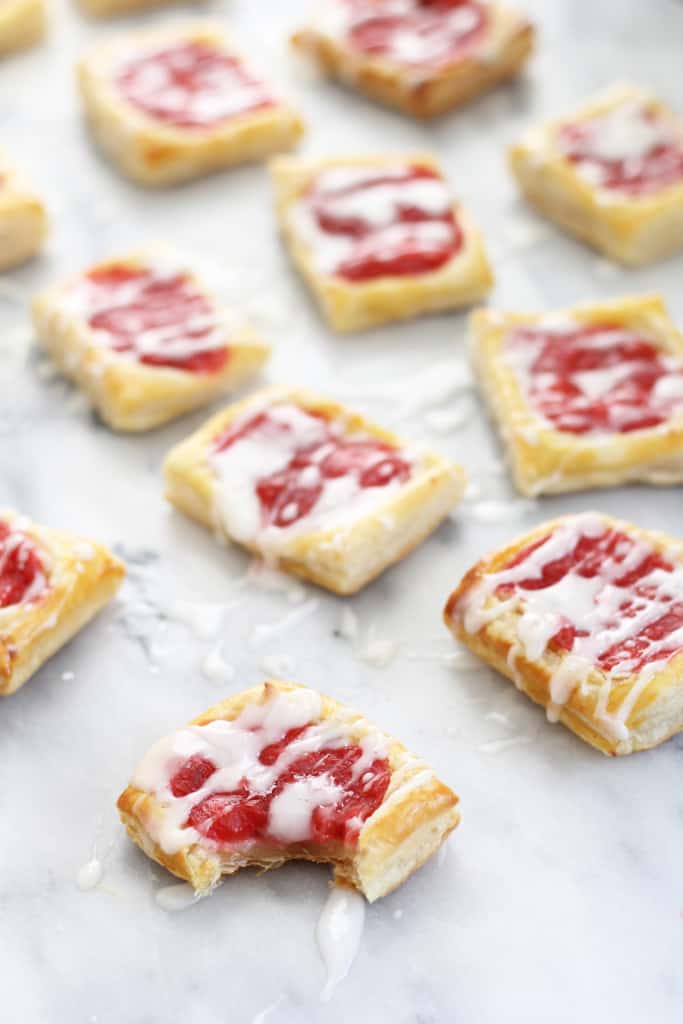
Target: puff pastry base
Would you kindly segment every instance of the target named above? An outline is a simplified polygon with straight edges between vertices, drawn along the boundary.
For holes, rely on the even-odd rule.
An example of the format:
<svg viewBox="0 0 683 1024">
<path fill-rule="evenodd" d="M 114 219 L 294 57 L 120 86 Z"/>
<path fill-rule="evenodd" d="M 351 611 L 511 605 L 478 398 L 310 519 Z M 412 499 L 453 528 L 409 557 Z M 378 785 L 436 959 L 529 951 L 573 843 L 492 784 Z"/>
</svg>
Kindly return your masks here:
<svg viewBox="0 0 683 1024">
<path fill-rule="evenodd" d="M 0 154 L 0 271 L 22 264 L 34 256 L 42 246 L 48 233 L 48 219 L 44 204 L 40 197 L 24 179 L 22 174 L 12 167 L 5 157 Z"/>
<path fill-rule="evenodd" d="M 144 185 L 161 186 L 182 182 L 242 163 L 259 160 L 292 147 L 303 133 L 303 123 L 297 112 L 285 102 L 279 102 L 271 108 L 245 114 L 205 131 L 187 130 L 165 124 L 146 115 L 120 96 L 111 81 L 111 69 L 116 62 L 150 46 L 188 42 L 203 42 L 239 56 L 229 36 L 220 26 L 208 22 L 187 26 L 178 26 L 121 36 L 95 45 L 79 63 L 78 73 L 81 96 L 91 129 L 101 149 L 124 174 Z"/>
<path fill-rule="evenodd" d="M 459 203 L 454 203 L 453 212 L 464 235 L 463 246 L 450 261 L 438 270 L 413 275 L 387 276 L 364 282 L 349 282 L 339 277 L 319 273 L 309 249 L 292 221 L 292 209 L 319 173 L 330 168 L 389 168 L 397 163 L 423 166 L 441 174 L 441 167 L 429 154 L 417 152 L 397 155 L 320 159 L 301 159 L 294 157 L 278 157 L 270 165 L 278 223 L 294 264 L 310 288 L 330 326 L 338 332 L 353 332 L 388 323 L 414 318 L 418 315 L 462 308 L 482 300 L 493 286 L 493 276 L 480 233 L 469 214 Z"/>
<path fill-rule="evenodd" d="M 525 548 L 556 530 L 591 520 L 622 532 L 632 539 L 663 555 L 679 572 L 683 570 L 683 542 L 597 513 L 586 513 L 579 516 L 566 516 L 540 525 L 530 532 L 482 559 L 467 572 L 448 600 L 444 610 L 444 622 L 455 637 L 490 666 L 515 683 L 516 687 L 547 710 L 551 721 L 560 721 L 583 740 L 607 755 L 622 755 L 656 746 L 683 729 L 683 653 L 678 653 L 652 675 L 643 674 L 642 670 L 630 676 L 611 679 L 607 673 L 594 664 L 589 672 L 572 664 L 572 655 L 559 648 L 546 647 L 539 656 L 528 652 L 529 634 L 520 630 L 521 603 L 507 600 L 507 595 L 494 593 L 486 586 L 488 577 L 501 571 Z M 569 688 L 561 705 L 553 701 L 553 680 Z M 561 622 L 564 617 L 553 608 Z"/>
<path fill-rule="evenodd" d="M 200 842 L 189 844 L 172 853 L 166 852 L 156 840 L 166 812 L 164 803 L 154 794 L 129 785 L 119 798 L 117 806 L 129 835 L 148 856 L 191 884 L 197 892 L 206 892 L 224 875 L 231 875 L 243 867 L 275 868 L 294 858 L 333 865 L 335 881 L 358 890 L 371 902 L 389 893 L 403 882 L 435 852 L 458 823 L 457 796 L 439 780 L 431 768 L 388 735 L 380 733 L 362 716 L 324 695 L 319 695 L 321 707 L 317 721 L 332 725 L 338 722 L 356 743 L 370 734 L 379 735 L 385 743 L 392 774 L 383 802 L 365 822 L 354 847 L 345 846 L 338 841 L 323 845 L 312 842 L 270 847 L 262 843 L 250 849 L 215 850 Z M 234 721 L 247 706 L 265 703 L 275 695 L 306 689 L 291 683 L 273 680 L 229 698 L 199 716 L 191 724 L 200 726 L 216 720 Z"/>
<path fill-rule="evenodd" d="M 35 544 L 48 572 L 49 589 L 35 601 L 0 608 L 0 696 L 12 694 L 27 682 L 50 657 L 70 640 L 105 606 L 118 590 L 125 573 L 124 565 L 103 546 L 61 530 L 40 526 L 13 512 L 2 511 L 1 518 L 19 528 Z"/>
<path fill-rule="evenodd" d="M 75 278 L 51 287 L 35 298 L 32 308 L 34 325 L 38 339 L 65 376 L 80 386 L 102 418 L 114 430 L 137 432 L 152 429 L 235 389 L 257 372 L 269 356 L 270 348 L 246 325 L 226 327 L 226 340 L 230 353 L 224 369 L 211 373 L 199 373 L 162 366 L 152 366 L 124 357 L 97 343 L 87 322 L 63 309 L 63 301 Z M 154 265 L 155 249 L 146 249 L 103 262 L 90 270 L 122 265 L 132 267 Z M 186 267 L 179 267 L 205 295 L 210 294 L 200 280 Z M 219 314 L 225 311 L 212 299 Z"/>
<path fill-rule="evenodd" d="M 532 53 L 534 44 L 534 27 L 515 12 L 500 4 L 492 3 L 489 7 L 490 26 L 480 52 L 474 53 L 441 68 L 433 69 L 426 67 L 412 68 L 383 57 L 367 55 L 349 46 L 342 36 L 327 31 L 316 19 L 292 36 L 292 45 L 300 52 L 311 58 L 326 75 L 379 102 L 418 119 L 430 119 L 461 106 L 505 80 L 518 74 Z"/>
<path fill-rule="evenodd" d="M 506 362 L 503 349 L 506 337 L 513 328 L 534 326 L 549 318 L 569 318 L 578 324 L 604 323 L 640 331 L 665 354 L 683 363 L 683 337 L 671 321 L 661 296 L 653 295 L 577 306 L 550 314 L 525 314 L 478 310 L 471 316 L 470 350 L 479 385 L 503 439 L 516 488 L 522 494 L 532 496 L 615 486 L 632 482 L 667 485 L 683 482 L 683 413 L 675 415 L 659 426 L 629 432 L 600 435 L 569 433 L 555 429 L 537 414 L 528 402 L 514 369 Z"/>
<path fill-rule="evenodd" d="M 45 36 L 47 18 L 45 0 L 5 0 L 0 6 L 0 56 L 32 46 L 41 40 Z"/>
<path fill-rule="evenodd" d="M 561 228 L 618 263 L 633 266 L 645 265 L 665 258 L 683 247 L 683 182 L 642 197 L 620 197 L 586 181 L 559 149 L 556 140 L 559 129 L 568 122 L 577 123 L 588 120 L 630 100 L 642 100 L 654 111 L 665 112 L 672 120 L 674 115 L 648 93 L 629 85 L 619 85 L 601 94 L 572 114 L 553 121 L 532 131 L 508 152 L 509 166 L 525 199 Z M 683 138 L 683 121 L 679 121 Z"/>
<path fill-rule="evenodd" d="M 270 549 L 264 552 L 257 543 L 236 542 L 255 554 L 276 560 L 281 569 L 342 595 L 355 593 L 421 543 L 439 524 L 462 498 L 465 487 L 465 475 L 462 468 L 431 452 L 420 452 L 421 462 L 411 478 L 372 512 L 346 524 L 296 535 L 278 545 L 276 554 Z M 255 412 L 282 401 L 292 403 L 304 410 L 318 411 L 332 421 L 344 423 L 344 436 L 370 437 L 403 448 L 399 438 L 336 403 L 299 389 L 273 388 L 255 394 L 245 400 L 224 409 L 168 454 L 164 466 L 167 499 L 181 511 L 221 536 L 227 535 L 218 504 L 218 484 L 209 462 L 210 442 L 251 409 Z"/>
</svg>

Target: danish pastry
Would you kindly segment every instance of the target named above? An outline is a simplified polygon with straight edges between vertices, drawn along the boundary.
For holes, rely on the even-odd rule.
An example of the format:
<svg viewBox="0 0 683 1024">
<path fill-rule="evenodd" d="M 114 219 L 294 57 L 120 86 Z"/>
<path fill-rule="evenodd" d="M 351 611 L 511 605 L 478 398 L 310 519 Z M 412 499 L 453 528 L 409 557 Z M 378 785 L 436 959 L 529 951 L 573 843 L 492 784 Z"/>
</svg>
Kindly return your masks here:
<svg viewBox="0 0 683 1024">
<path fill-rule="evenodd" d="M 343 595 L 354 593 L 421 542 L 461 499 L 466 481 L 462 468 L 419 446 L 404 444 L 396 437 L 336 403 L 301 390 L 274 387 L 224 409 L 169 454 L 164 465 L 167 498 L 183 512 L 220 534 L 268 560 L 277 561 L 281 568 Z"/>
<path fill-rule="evenodd" d="M 510 167 L 525 198 L 559 226 L 616 261 L 628 265 L 643 265 L 660 259 L 683 247 L 683 121 L 651 95 L 631 85 L 613 87 L 574 112 L 532 131 L 509 151 Z"/>
<path fill-rule="evenodd" d="M 312 291 L 332 327 L 340 331 L 353 331 L 430 312 L 454 309 L 483 299 L 494 282 L 480 235 L 468 213 L 453 198 L 437 163 L 425 153 L 317 160 L 280 157 L 271 163 L 278 220 L 295 264 Z"/>
<path fill-rule="evenodd" d="M 46 5 L 45 0 L 4 0 L 0 7 L 0 56 L 32 46 L 43 38 L 46 28 Z"/>
<path fill-rule="evenodd" d="M 417 118 L 430 118 L 457 107 L 520 71 L 533 49 L 533 27 L 527 20 L 501 4 L 478 0 L 360 0 L 323 0 L 309 24 L 294 35 L 292 41 L 298 50 L 309 55 L 327 75 L 349 85 L 359 92 Z"/>
<path fill-rule="evenodd" d="M 559 721 L 601 752 L 615 756 L 653 747 L 683 729 L 683 542 L 593 512 L 549 521 L 482 560 L 466 574 L 447 602 L 444 615 L 448 628 L 477 655 L 515 683 L 528 697 L 545 707 L 550 721 Z"/>
<path fill-rule="evenodd" d="M 161 248 L 141 251 L 103 262 L 43 292 L 33 303 L 33 317 L 38 338 L 63 372 L 82 387 L 101 416 L 112 428 L 125 431 L 148 430 L 232 390 L 257 371 L 269 355 L 269 347 L 218 303 L 191 269 L 171 253 Z"/>
<path fill-rule="evenodd" d="M 534 495 L 609 486 L 637 481 L 658 484 L 683 483 L 683 338 L 673 325 L 660 296 L 644 296 L 576 307 L 549 314 L 524 314 L 477 311 L 471 319 L 471 350 L 480 386 L 496 420 L 508 452 L 515 483 L 521 494 Z"/>
<path fill-rule="evenodd" d="M 42 200 L 19 171 L 14 168 L 4 156 L 0 154 L 0 270 L 4 270 L 22 263 L 34 256 L 40 249 L 46 237 L 48 228 L 48 217 Z"/>
<path fill-rule="evenodd" d="M 37 525 L 9 510 L 0 511 L 0 696 L 14 693 L 58 650 L 68 642 L 115 594 L 124 576 L 124 566 L 105 547 L 63 531 Z"/>
<path fill-rule="evenodd" d="M 432 769 L 391 737 L 381 732 L 358 714 L 309 688 L 273 680 L 223 701 L 174 734 L 157 742 L 142 760 L 117 804 L 128 833 L 147 855 L 202 893 L 243 867 L 273 868 L 293 859 L 331 863 L 336 881 L 359 890 L 371 903 L 400 885 L 437 850 L 459 821 L 456 795 L 438 779 Z"/>
<path fill-rule="evenodd" d="M 253 160 L 291 148 L 304 130 L 298 114 L 251 71 L 223 28 L 206 23 L 186 26 L 175 26 L 109 39 L 91 49 L 79 64 L 79 80 L 86 113 L 95 136 L 103 150 L 125 174 L 146 185 L 165 185 L 194 178 L 218 169 Z"/>
</svg>

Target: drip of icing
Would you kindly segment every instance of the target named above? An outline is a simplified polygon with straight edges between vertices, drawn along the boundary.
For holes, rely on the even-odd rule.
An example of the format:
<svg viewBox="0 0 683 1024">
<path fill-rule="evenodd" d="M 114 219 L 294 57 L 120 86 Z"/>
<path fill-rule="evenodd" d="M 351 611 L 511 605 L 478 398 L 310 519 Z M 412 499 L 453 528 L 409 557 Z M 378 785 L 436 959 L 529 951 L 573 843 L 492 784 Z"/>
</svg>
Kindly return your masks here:
<svg viewBox="0 0 683 1024">
<path fill-rule="evenodd" d="M 203 658 L 201 669 L 205 677 L 213 682 L 227 682 L 233 679 L 235 674 L 234 666 L 224 660 L 221 650 L 221 645 L 219 644 Z"/>
<path fill-rule="evenodd" d="M 365 920 L 365 900 L 357 891 L 333 886 L 320 916 L 316 931 L 317 942 L 327 975 L 321 998 L 325 1003 L 330 1000 L 334 991 L 347 975 L 359 950 Z"/>
<path fill-rule="evenodd" d="M 158 906 L 165 911 L 170 912 L 175 912 L 185 910 L 199 901 L 202 897 L 187 883 L 181 883 L 165 886 L 158 889 L 155 894 L 155 900 Z"/>
<path fill-rule="evenodd" d="M 79 868 L 76 880 L 78 888 L 82 891 L 89 891 L 95 889 L 101 881 L 103 876 L 103 866 L 100 860 L 94 857 Z"/>
<path fill-rule="evenodd" d="M 376 625 L 372 623 L 369 628 L 366 638 L 357 651 L 359 659 L 375 667 L 384 668 L 395 658 L 398 652 L 398 644 L 394 641 L 380 633 Z"/>
<path fill-rule="evenodd" d="M 259 663 L 259 668 L 270 677 L 274 678 L 287 679 L 293 674 L 294 668 L 294 663 L 292 658 L 285 654 L 271 654 L 263 657 Z"/>
<path fill-rule="evenodd" d="M 256 647 L 265 642 L 286 632 L 306 618 L 316 612 L 319 606 L 318 598 L 313 598 L 303 604 L 296 607 L 283 617 L 272 623 L 260 623 L 253 626 L 249 636 L 249 643 L 250 647 Z"/>
<path fill-rule="evenodd" d="M 169 608 L 169 615 L 175 620 L 184 624 L 200 639 L 209 639 L 215 636 L 220 630 L 222 626 L 227 605 L 220 605 L 204 604 L 186 601 L 178 600 Z"/>
</svg>

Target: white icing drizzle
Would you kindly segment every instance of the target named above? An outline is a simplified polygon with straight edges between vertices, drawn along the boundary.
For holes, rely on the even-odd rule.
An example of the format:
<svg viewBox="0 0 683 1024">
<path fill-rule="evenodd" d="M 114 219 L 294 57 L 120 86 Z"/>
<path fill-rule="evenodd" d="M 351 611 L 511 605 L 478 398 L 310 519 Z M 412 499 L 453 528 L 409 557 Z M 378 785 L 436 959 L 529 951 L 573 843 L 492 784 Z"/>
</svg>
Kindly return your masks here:
<svg viewBox="0 0 683 1024">
<path fill-rule="evenodd" d="M 229 606 L 220 604 L 213 604 L 193 602 L 182 600 L 177 600 L 167 609 L 170 617 L 186 626 L 200 639 L 209 639 L 217 635 L 223 624 L 225 613 Z"/>
<path fill-rule="evenodd" d="M 253 545 L 266 557 L 275 556 L 292 538 L 317 531 L 352 525 L 363 517 L 380 511 L 403 484 L 396 477 L 384 486 L 361 487 L 356 474 L 352 472 L 333 478 L 323 477 L 315 464 L 308 466 L 300 478 L 301 484 L 322 485 L 322 492 L 311 511 L 295 520 L 296 506 L 292 510 L 292 522 L 288 525 L 262 524 L 261 504 L 256 489 L 259 480 L 285 470 L 296 453 L 307 446 L 321 445 L 315 459 L 320 463 L 333 449 L 325 445 L 331 431 L 335 436 L 346 437 L 342 423 L 323 420 L 287 401 L 262 407 L 267 413 L 267 423 L 254 428 L 221 451 L 209 451 L 208 460 L 215 477 L 214 506 L 217 523 L 232 539 Z M 234 427 L 251 420 L 261 409 L 253 404 Z M 409 465 L 414 464 L 409 451 L 405 447 L 396 452 Z M 386 457 L 386 452 L 377 451 L 378 464 Z M 366 435 L 353 435 L 353 440 L 364 440 Z"/>
<path fill-rule="evenodd" d="M 155 894 L 155 901 L 159 907 L 167 912 L 178 912 L 186 909 L 198 902 L 203 896 L 195 892 L 191 885 L 187 883 L 179 883 L 162 887 L 157 890 Z"/>
<path fill-rule="evenodd" d="M 660 639 L 649 639 L 645 664 L 638 669 L 639 655 L 629 657 L 627 653 L 610 670 L 601 670 L 597 658 L 616 645 L 641 636 L 648 626 L 665 615 L 673 603 L 683 600 L 683 567 L 678 556 L 672 553 L 673 571 L 654 569 L 638 581 L 639 588 L 648 587 L 648 596 L 636 595 L 628 588 L 616 585 L 616 581 L 638 566 L 653 550 L 648 544 L 636 540 L 620 560 L 605 556 L 598 573 L 591 577 L 579 575 L 572 566 L 555 584 L 537 589 L 524 589 L 503 600 L 495 596 L 499 586 L 541 577 L 544 566 L 573 552 L 581 537 L 598 538 L 611 528 L 598 514 L 588 513 L 569 518 L 554 529 L 546 541 L 517 565 L 487 574 L 464 596 L 455 612 L 467 633 L 475 633 L 507 612 L 514 611 L 516 639 L 507 660 L 514 673 L 519 655 L 536 662 L 548 652 L 548 643 L 567 622 L 588 635 L 575 635 L 571 652 L 559 659 L 551 678 L 548 717 L 555 721 L 576 687 L 599 686 L 595 715 L 607 732 L 619 741 L 629 738 L 627 720 L 645 686 L 669 659 L 671 650 L 683 645 L 683 627 Z M 608 702 L 613 686 L 635 675 L 627 695 L 615 711 L 608 710 Z M 625 599 L 633 599 L 637 610 L 631 615 L 620 614 Z"/>
<path fill-rule="evenodd" d="M 93 857 L 89 861 L 82 865 L 77 874 L 76 883 L 78 887 L 81 891 L 89 891 L 95 889 L 101 881 L 104 873 L 102 863 L 97 857 Z"/>
<path fill-rule="evenodd" d="M 336 748 L 351 743 L 344 719 L 321 723 L 322 702 L 319 693 L 303 688 L 285 692 L 273 691 L 263 703 L 248 705 L 234 721 L 218 719 L 201 726 L 189 726 L 157 742 L 138 765 L 132 780 L 133 785 L 154 795 L 163 808 L 163 813 L 146 822 L 152 837 L 169 855 L 198 841 L 212 848 L 214 844 L 185 823 L 193 807 L 211 794 L 233 792 L 244 779 L 251 792 L 267 794 L 293 761 L 304 754 L 327 747 Z M 283 842 L 293 842 L 309 837 L 311 816 L 315 806 L 334 804 L 341 794 L 339 788 L 327 774 L 295 780 L 285 785 L 269 806 L 268 832 Z M 170 788 L 170 780 L 187 759 L 196 755 L 203 756 L 218 768 L 199 789 L 185 796 L 175 797 Z M 362 751 L 353 768 L 353 779 L 360 777 L 376 758 L 384 756 L 386 742 L 378 732 L 371 730 L 358 743 Z M 261 764 L 259 754 L 264 748 L 281 739 L 290 729 L 308 726 L 305 732 L 286 746 L 273 765 Z M 239 848 L 249 848 L 250 842 L 245 840 Z"/>
<path fill-rule="evenodd" d="M 357 655 L 359 659 L 375 667 L 384 668 L 397 656 L 399 648 L 398 644 L 392 639 L 381 634 L 376 624 L 371 623 L 365 640 L 357 647 Z"/>
<path fill-rule="evenodd" d="M 334 991 L 347 975 L 359 950 L 365 919 L 365 901 L 361 894 L 353 890 L 340 887 L 333 887 L 322 911 L 316 929 L 316 936 L 321 956 L 326 969 L 326 982 L 321 994 L 321 999 L 324 1003 L 330 1000 Z"/>
<path fill-rule="evenodd" d="M 235 677 L 235 670 L 234 666 L 227 662 L 223 657 L 220 643 L 202 659 L 201 669 L 204 676 L 213 682 L 229 682 Z"/>
</svg>

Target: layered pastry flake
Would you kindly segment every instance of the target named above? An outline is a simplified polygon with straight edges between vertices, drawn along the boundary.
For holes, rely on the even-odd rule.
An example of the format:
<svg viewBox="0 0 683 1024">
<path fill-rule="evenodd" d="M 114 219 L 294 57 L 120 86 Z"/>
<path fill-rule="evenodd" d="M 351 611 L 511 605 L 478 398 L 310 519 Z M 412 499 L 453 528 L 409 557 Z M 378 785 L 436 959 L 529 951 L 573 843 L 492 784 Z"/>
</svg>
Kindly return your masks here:
<svg viewBox="0 0 683 1024">
<path fill-rule="evenodd" d="M 533 28 L 528 21 L 504 5 L 480 0 L 322 0 L 309 23 L 294 35 L 292 41 L 297 49 L 311 57 L 326 74 L 372 98 L 418 118 L 429 118 L 454 108 L 519 72 L 530 55 L 533 45 Z"/>
<path fill-rule="evenodd" d="M 251 69 L 222 27 L 205 24 L 167 28 L 108 40 L 92 48 L 79 64 L 79 78 L 84 107 L 94 134 L 103 150 L 125 174 L 147 185 L 165 185 L 193 178 L 221 168 L 265 157 L 292 147 L 304 128 L 298 114 Z"/>
<path fill-rule="evenodd" d="M 683 338 L 670 320 L 661 297 L 650 296 L 577 307 L 549 314 L 504 314 L 481 310 L 471 320 L 471 350 L 479 382 L 505 443 L 516 486 L 523 494 L 534 495 L 617 485 L 633 481 L 664 485 L 683 482 Z"/>
<path fill-rule="evenodd" d="M 617 86 L 594 99 L 575 112 L 534 130 L 509 150 L 510 166 L 524 196 L 553 222 L 618 262 L 634 265 L 646 264 L 668 256 L 683 246 L 683 121 L 650 94 L 631 86 Z"/>
<path fill-rule="evenodd" d="M 444 614 L 446 623 L 457 638 L 535 701 L 545 707 L 550 721 L 559 721 L 605 754 L 624 754 L 654 746 L 683 729 L 683 542 L 595 513 L 586 513 L 546 523 L 482 560 L 468 572 L 448 600 Z"/>
<path fill-rule="evenodd" d="M 419 446 L 407 444 L 338 404 L 303 391 L 280 388 L 261 392 L 219 413 L 169 454 L 165 462 L 166 496 L 178 508 L 211 529 L 286 570 L 341 594 L 354 593 L 427 537 L 459 501 L 465 488 L 462 468 Z"/>
<path fill-rule="evenodd" d="M 272 173 L 278 219 L 294 263 L 310 287 L 331 326 L 340 331 L 357 330 L 426 313 L 462 307 L 484 298 L 494 282 L 480 235 L 468 213 L 455 201 L 437 163 L 424 153 L 398 156 L 313 160 L 282 157 L 272 162 Z"/>
<path fill-rule="evenodd" d="M 7 509 L 0 512 L 0 696 L 15 693 L 58 650 L 68 642 L 113 597 L 121 583 L 125 571 L 121 562 L 102 546 L 61 530 L 40 526 Z"/>
<path fill-rule="evenodd" d="M 115 429 L 137 431 L 154 427 L 232 390 L 257 371 L 269 355 L 269 348 L 252 331 L 221 305 L 189 267 L 172 254 L 160 248 L 142 251 L 101 263 L 39 295 L 32 304 L 37 336 L 65 375 L 80 385 L 106 423 Z"/>
<path fill-rule="evenodd" d="M 456 795 L 441 782 L 429 766 L 355 712 L 308 688 L 273 680 L 225 700 L 176 733 L 157 742 L 143 758 L 117 804 L 129 834 L 146 854 L 203 892 L 242 867 L 272 868 L 294 858 L 333 864 L 336 882 L 358 889 L 372 902 L 401 884 L 434 853 L 459 821 Z"/>
</svg>

